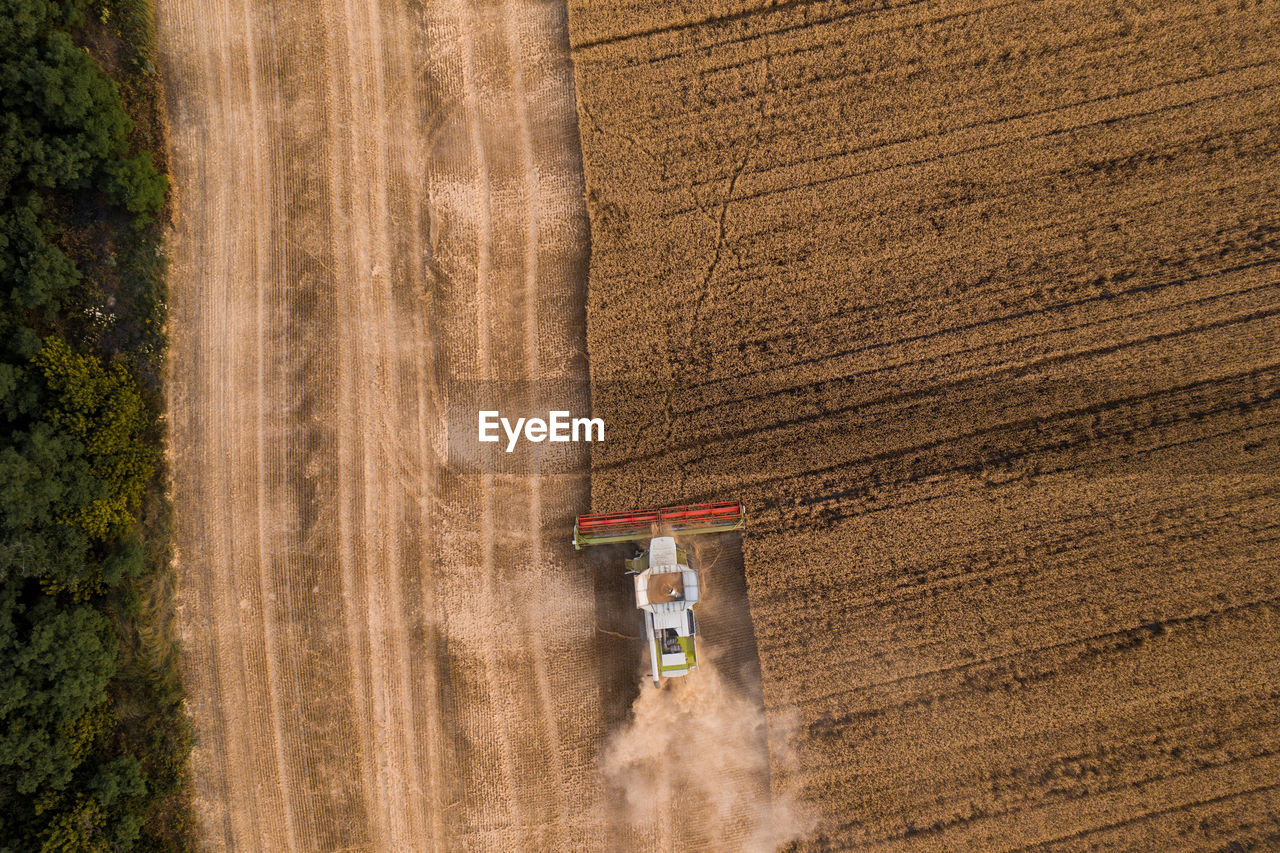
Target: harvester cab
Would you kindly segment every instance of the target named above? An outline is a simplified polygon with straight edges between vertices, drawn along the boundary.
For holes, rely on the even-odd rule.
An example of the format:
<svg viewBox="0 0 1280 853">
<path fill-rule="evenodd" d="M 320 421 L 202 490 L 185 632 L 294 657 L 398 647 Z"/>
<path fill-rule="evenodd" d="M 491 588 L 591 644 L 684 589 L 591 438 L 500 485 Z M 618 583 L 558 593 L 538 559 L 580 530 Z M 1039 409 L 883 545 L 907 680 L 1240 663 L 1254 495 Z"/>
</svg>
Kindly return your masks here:
<svg viewBox="0 0 1280 853">
<path fill-rule="evenodd" d="M 577 516 L 573 541 L 577 550 L 590 545 L 636 542 L 640 551 L 625 561 L 627 573 L 633 577 L 637 608 L 642 612 L 643 634 L 647 641 L 655 686 L 660 685 L 662 677 L 682 677 L 697 666 L 697 633 L 694 607 L 701 598 L 698 570 L 691 563 L 687 549 L 676 539 L 701 534 L 728 532 L 741 529 L 745 522 L 740 503 L 735 501 L 675 507 L 632 513 L 612 513 Z"/>
</svg>

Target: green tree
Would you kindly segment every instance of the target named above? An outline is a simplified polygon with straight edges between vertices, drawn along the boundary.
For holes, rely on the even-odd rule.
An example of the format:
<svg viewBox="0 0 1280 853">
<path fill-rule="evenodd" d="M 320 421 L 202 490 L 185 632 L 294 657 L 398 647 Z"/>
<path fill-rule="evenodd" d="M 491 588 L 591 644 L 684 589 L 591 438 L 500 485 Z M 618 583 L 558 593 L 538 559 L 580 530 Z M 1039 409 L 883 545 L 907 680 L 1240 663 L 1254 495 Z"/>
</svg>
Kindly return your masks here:
<svg viewBox="0 0 1280 853">
<path fill-rule="evenodd" d="M 142 227 L 152 222 L 164 203 L 168 182 L 167 178 L 156 171 L 149 152 L 143 152 L 135 156 L 114 161 L 104 167 L 105 184 L 104 189 L 110 200 L 133 214 L 135 227 Z"/>
<path fill-rule="evenodd" d="M 41 371 L 48 396 L 45 416 L 51 424 L 81 444 L 91 475 L 106 487 L 105 493 L 65 513 L 63 519 L 72 522 L 94 540 L 104 541 L 126 535 L 134 523 L 133 508 L 137 505 L 151 475 L 155 453 L 150 444 L 142 440 L 149 425 L 148 413 L 132 377 L 122 365 L 105 366 L 96 357 L 74 353 L 64 339 L 50 336 L 32 364 Z"/>
<path fill-rule="evenodd" d="M 15 15 L 18 25 L 0 26 L 0 111 L 8 115 L 0 128 L 0 145 L 13 158 L 0 177 L 8 174 L 10 183 L 19 179 L 39 188 L 86 187 L 103 165 L 124 156 L 132 124 L 121 104 L 118 87 L 85 51 L 76 46 L 68 33 L 50 27 L 55 18 L 47 18 L 42 24 L 30 14 L 32 6 L 56 7 L 27 0 L 0 0 L 0 20 Z M 9 184 L 0 184 L 0 199 L 9 193 Z"/>
<path fill-rule="evenodd" d="M 12 434 L 10 446 L 0 448 L 0 574 L 5 580 L 33 579 L 45 584 L 49 591 L 63 590 L 91 592 L 100 584 L 101 568 L 90 557 L 90 541 L 80 527 L 58 521 L 72 508 L 86 506 L 97 496 L 105 494 L 105 487 L 92 476 L 87 461 L 81 456 L 79 444 L 65 435 L 59 435 L 52 425 L 38 422 L 31 431 Z"/>
<path fill-rule="evenodd" d="M 28 833 L 38 838 L 38 849 L 43 853 L 93 853 L 126 849 L 137 840 L 141 823 L 136 807 L 137 801 L 146 794 L 146 786 L 138 762 L 130 757 L 123 757 L 96 766 L 83 788 L 68 794 L 46 798 L 38 814 L 35 831 Z"/>
<path fill-rule="evenodd" d="M 4 290 L 5 303 L 0 305 L 0 329 L 7 328 L 28 312 L 35 312 L 38 317 L 46 322 L 53 320 L 66 293 L 81 280 L 81 275 L 72 262 L 62 251 L 48 241 L 52 228 L 41 219 L 42 201 L 33 193 L 27 193 L 8 210 L 0 210 L 0 281 Z"/>
<path fill-rule="evenodd" d="M 6 686 L 0 697 L 0 768 L 7 794 L 33 794 L 40 790 L 58 790 L 67 787 L 80 761 L 76 747 L 77 726 L 83 715 L 105 702 L 107 684 L 115 671 L 118 649 L 112 628 L 104 616 L 89 605 L 58 606 L 54 599 L 42 597 L 23 610 L 13 589 L 6 587 L 0 620 L 0 682 Z"/>
<path fill-rule="evenodd" d="M 106 813 L 101 803 L 94 797 L 82 794 L 75 797 L 70 808 L 56 811 L 50 816 L 46 828 L 40 834 L 39 853 L 111 853 L 111 847 L 104 831 Z"/>
</svg>

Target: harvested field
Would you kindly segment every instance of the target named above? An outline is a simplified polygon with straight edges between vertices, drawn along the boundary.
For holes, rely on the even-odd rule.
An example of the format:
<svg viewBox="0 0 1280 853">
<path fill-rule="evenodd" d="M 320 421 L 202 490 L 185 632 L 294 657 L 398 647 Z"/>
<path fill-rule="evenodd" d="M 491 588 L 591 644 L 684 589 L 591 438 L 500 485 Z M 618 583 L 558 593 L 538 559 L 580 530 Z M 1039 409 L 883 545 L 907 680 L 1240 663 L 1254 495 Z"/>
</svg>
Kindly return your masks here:
<svg viewBox="0 0 1280 853">
<path fill-rule="evenodd" d="M 693 4 L 571 3 L 570 22 L 592 239 L 588 318 L 593 414 L 606 418 L 610 441 L 592 448 L 592 505 L 599 510 L 740 496 L 752 519 L 742 546 L 769 721 L 798 714 L 796 767 L 784 767 L 775 741 L 774 795 L 796 787 L 817 813 L 799 848 L 1239 849 L 1280 844 L 1280 149 L 1280 2 L 960 2 L 926 1 Z"/>
<path fill-rule="evenodd" d="M 477 456 L 475 411 L 483 405 L 528 415 L 559 407 L 586 413 L 584 314 L 586 232 L 564 9 L 540 4 L 225 3 L 220 0 L 160 0 L 158 20 L 168 91 L 177 215 L 172 273 L 171 450 L 186 683 L 198 735 L 193 776 L 203 841 L 209 849 L 246 851 L 566 849 L 598 835 L 607 818 L 596 753 L 634 697 L 634 648 L 616 622 L 635 613 L 625 578 L 571 553 L 567 532 L 587 497 L 584 452 Z"/>
</svg>

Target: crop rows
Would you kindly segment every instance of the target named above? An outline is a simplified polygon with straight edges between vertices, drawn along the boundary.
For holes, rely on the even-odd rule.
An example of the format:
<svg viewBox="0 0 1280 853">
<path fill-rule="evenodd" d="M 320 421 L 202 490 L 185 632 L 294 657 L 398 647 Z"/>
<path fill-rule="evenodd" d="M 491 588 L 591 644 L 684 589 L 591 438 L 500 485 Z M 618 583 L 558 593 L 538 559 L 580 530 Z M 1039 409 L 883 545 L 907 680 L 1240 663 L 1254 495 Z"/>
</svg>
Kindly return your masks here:
<svg viewBox="0 0 1280 853">
<path fill-rule="evenodd" d="M 1280 130 L 1280 2 L 938 2 L 656 5 L 572 3 L 570 17 L 592 237 L 588 322 L 593 411 L 609 424 L 608 442 L 592 447 L 592 503 L 615 508 L 734 496 L 747 503 L 746 575 L 770 718 L 799 712 L 800 770 L 775 767 L 775 790 L 798 783 L 820 818 L 799 844 L 809 850 L 864 844 L 943 849 L 1027 845 L 1057 849 L 1245 846 L 1280 839 L 1275 803 L 1280 782 L 1280 531 Z"/>
</svg>

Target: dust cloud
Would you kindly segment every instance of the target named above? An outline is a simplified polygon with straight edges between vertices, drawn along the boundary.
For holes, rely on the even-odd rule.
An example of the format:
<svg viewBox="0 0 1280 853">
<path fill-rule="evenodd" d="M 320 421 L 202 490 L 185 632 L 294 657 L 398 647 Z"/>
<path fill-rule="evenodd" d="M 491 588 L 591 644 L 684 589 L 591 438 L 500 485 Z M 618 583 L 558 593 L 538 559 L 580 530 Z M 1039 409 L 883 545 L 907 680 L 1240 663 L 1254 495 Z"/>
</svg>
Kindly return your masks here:
<svg viewBox="0 0 1280 853">
<path fill-rule="evenodd" d="M 771 728 L 758 699 L 730 683 L 711 660 L 686 677 L 668 680 L 658 689 L 647 680 L 633 704 L 631 719 L 611 736 L 602 752 L 601 766 L 609 791 L 615 795 L 615 820 L 643 838 L 653 839 L 655 849 L 711 849 L 767 851 L 803 834 L 813 825 L 793 793 L 770 790 L 770 751 L 778 769 L 795 770 L 794 720 L 775 721 Z"/>
</svg>

